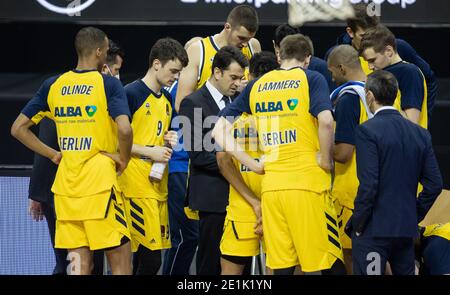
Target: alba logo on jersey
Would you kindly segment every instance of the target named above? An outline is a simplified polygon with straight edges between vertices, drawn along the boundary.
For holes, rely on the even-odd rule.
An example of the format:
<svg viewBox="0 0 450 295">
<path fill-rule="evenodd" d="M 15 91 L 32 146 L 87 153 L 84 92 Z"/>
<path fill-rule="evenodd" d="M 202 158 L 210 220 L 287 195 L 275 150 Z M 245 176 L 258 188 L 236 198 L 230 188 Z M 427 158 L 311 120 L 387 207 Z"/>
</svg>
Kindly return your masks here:
<svg viewBox="0 0 450 295">
<path fill-rule="evenodd" d="M 82 111 L 80 106 L 69 106 L 67 107 L 56 107 L 54 113 L 54 117 L 82 117 Z M 85 107 L 86 114 L 90 117 L 94 116 L 97 110 L 97 107 L 93 105 L 90 105 Z"/>
<path fill-rule="evenodd" d="M 276 102 L 266 102 L 256 103 L 256 113 L 274 112 L 283 111 L 283 109 L 282 102 L 280 101 Z"/>
<path fill-rule="evenodd" d="M 298 99 L 292 98 L 288 100 L 287 103 L 288 106 L 291 111 L 295 110 L 298 104 Z"/>
</svg>

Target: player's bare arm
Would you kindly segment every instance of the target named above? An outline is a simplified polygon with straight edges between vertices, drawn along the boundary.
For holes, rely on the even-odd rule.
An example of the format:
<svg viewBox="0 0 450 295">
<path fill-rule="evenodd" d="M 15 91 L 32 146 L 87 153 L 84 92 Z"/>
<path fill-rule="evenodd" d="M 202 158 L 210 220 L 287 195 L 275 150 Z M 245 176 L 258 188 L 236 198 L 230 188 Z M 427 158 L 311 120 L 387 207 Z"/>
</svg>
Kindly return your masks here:
<svg viewBox="0 0 450 295">
<path fill-rule="evenodd" d="M 264 174 L 264 165 L 263 161 L 257 161 L 245 152 L 237 143 L 233 136 L 231 135 L 231 131 L 233 127 L 231 123 L 227 120 L 221 116 L 217 122 L 212 132 L 212 136 L 217 144 L 242 164 L 249 168 L 252 171 L 258 174 Z"/>
<path fill-rule="evenodd" d="M 62 157 L 61 153 L 50 147 L 42 142 L 30 129 L 34 124 L 34 122 L 28 118 L 28 117 L 21 113 L 17 118 L 13 124 L 11 128 L 11 135 L 17 139 L 30 149 L 39 154 L 51 160 L 58 165 Z"/>
<path fill-rule="evenodd" d="M 259 199 L 255 195 L 251 189 L 245 184 L 244 180 L 234 164 L 231 155 L 225 152 L 217 152 L 216 156 L 219 168 L 221 173 L 224 177 L 239 193 L 252 207 L 254 211 L 257 218 L 257 225 L 262 222 L 262 217 L 261 204 Z"/>
<path fill-rule="evenodd" d="M 333 159 L 332 155 L 333 153 L 332 148 L 333 150 L 334 134 L 334 121 L 332 116 L 331 111 L 326 110 L 319 113 L 317 117 L 319 125 L 318 132 L 319 138 L 320 150 L 318 154 L 318 163 L 320 167 L 326 170 L 331 170 L 333 167 Z"/>
<path fill-rule="evenodd" d="M 175 104 L 175 108 L 178 113 L 178 111 L 182 100 L 188 95 L 195 91 L 197 83 L 200 63 L 200 42 L 195 42 L 188 47 L 187 51 L 189 62 L 187 66 L 181 71 L 179 79 L 177 92 Z"/>
<path fill-rule="evenodd" d="M 351 160 L 355 146 L 351 144 L 343 143 L 338 143 L 334 146 L 333 153 L 333 157 L 335 161 L 344 164 L 349 161 Z"/>
<path fill-rule="evenodd" d="M 408 108 L 410 109 L 405 109 L 404 111 L 406 115 L 406 118 L 413 122 L 413 123 L 418 124 L 419 124 L 420 117 L 421 111 L 415 108 Z"/>
</svg>

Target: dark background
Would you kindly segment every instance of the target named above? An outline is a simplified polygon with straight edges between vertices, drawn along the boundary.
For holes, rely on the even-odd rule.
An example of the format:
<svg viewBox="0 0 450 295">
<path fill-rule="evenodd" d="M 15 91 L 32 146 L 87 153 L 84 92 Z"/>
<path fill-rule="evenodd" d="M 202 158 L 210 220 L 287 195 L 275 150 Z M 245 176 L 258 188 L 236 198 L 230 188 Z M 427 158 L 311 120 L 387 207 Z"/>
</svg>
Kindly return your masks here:
<svg viewBox="0 0 450 295">
<path fill-rule="evenodd" d="M 66 71 L 76 66 L 76 55 L 73 45 L 74 35 L 84 25 L 93 24 L 106 32 L 110 38 L 117 42 L 125 49 L 126 55 L 121 72 L 122 83 L 126 84 L 144 75 L 148 67 L 148 54 L 153 43 L 159 38 L 169 36 L 183 43 L 192 37 L 212 35 L 221 31 L 223 22 L 228 12 L 234 5 L 221 3 L 205 4 L 205 0 L 199 0 L 197 4 L 181 4 L 180 0 L 149 1 L 137 0 L 98 0 L 79 16 L 72 17 L 60 15 L 47 11 L 34 0 L 1 0 L 0 5 L 0 34 L 1 38 L 0 55 L 0 165 L 31 165 L 33 154 L 10 136 L 9 128 L 20 111 L 47 77 Z M 450 0 L 417 0 L 415 5 L 403 9 L 398 5 L 382 5 L 382 21 L 388 24 L 397 37 L 407 40 L 431 66 L 439 80 L 439 93 L 430 125 L 434 145 L 447 188 L 450 186 L 450 133 L 447 129 L 450 124 L 450 66 L 448 60 L 447 40 L 450 36 Z M 262 24 L 256 36 L 261 43 L 263 50 L 272 50 L 273 33 L 276 25 L 286 21 L 286 5 L 267 4 L 258 10 Z M 341 22 L 323 24 L 317 23 L 305 25 L 302 29 L 303 33 L 310 36 L 314 43 L 317 56 L 322 57 L 328 48 L 335 44 L 337 37 L 344 32 L 345 25 Z M 48 2 L 63 5 L 69 2 L 56 0 Z"/>
</svg>

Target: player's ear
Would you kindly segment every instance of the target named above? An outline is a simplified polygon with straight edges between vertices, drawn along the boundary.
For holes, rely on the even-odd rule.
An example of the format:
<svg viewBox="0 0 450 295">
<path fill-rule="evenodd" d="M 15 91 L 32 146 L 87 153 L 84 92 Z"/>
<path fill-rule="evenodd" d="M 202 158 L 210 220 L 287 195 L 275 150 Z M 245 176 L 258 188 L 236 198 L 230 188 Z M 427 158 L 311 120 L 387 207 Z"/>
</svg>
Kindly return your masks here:
<svg viewBox="0 0 450 295">
<path fill-rule="evenodd" d="M 351 38 L 353 39 L 354 37 L 354 33 L 350 27 L 346 27 L 346 31 L 347 33 L 350 37 Z"/>
<path fill-rule="evenodd" d="M 342 65 L 344 64 L 339 64 L 338 67 L 340 72 L 342 76 L 345 76 L 346 75 L 346 71 L 344 66 Z"/>
<path fill-rule="evenodd" d="M 224 29 L 228 31 L 231 31 L 232 28 L 230 23 L 226 22 L 224 26 Z"/>
<path fill-rule="evenodd" d="M 387 53 L 388 57 L 394 57 L 392 56 L 396 53 L 395 52 L 392 46 L 391 45 L 387 45 L 389 46 L 386 46 L 385 51 Z"/>
<path fill-rule="evenodd" d="M 154 59 L 153 61 L 153 65 L 152 63 L 153 68 L 157 71 L 162 67 L 162 64 L 160 60 L 158 59 Z"/>
</svg>

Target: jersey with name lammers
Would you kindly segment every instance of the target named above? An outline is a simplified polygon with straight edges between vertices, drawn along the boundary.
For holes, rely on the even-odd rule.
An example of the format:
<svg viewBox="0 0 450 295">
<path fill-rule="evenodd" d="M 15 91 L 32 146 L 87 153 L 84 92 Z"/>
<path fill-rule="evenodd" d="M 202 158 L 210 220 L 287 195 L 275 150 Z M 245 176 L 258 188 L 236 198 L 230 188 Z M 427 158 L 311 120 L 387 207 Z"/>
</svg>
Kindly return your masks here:
<svg viewBox="0 0 450 295">
<path fill-rule="evenodd" d="M 349 144 L 355 146 L 355 131 L 357 126 L 368 120 L 368 116 L 364 104 L 359 96 L 355 93 L 347 93 L 338 98 L 335 110 L 336 127 L 335 136 L 335 142 Z M 351 158 L 348 162 L 344 163 L 335 162 L 335 176 L 333 184 L 333 196 L 339 200 L 340 204 L 348 208 L 353 209 L 354 207 L 354 202 L 359 184 L 356 167 L 356 153 L 354 149 Z"/>
<path fill-rule="evenodd" d="M 450 241 L 450 223 L 447 223 L 443 224 L 438 224 L 430 225 L 425 227 L 425 231 L 423 235 L 426 237 L 434 236 L 438 236 L 446 239 Z"/>
<path fill-rule="evenodd" d="M 220 114 L 224 116 L 238 116 L 244 112 L 251 113 L 256 119 L 259 142 L 265 158 L 264 168 L 265 172 L 262 182 L 262 192 L 294 189 L 311 191 L 319 193 L 331 189 L 331 175 L 317 164 L 317 152 L 319 151 L 318 124 L 317 115 L 323 111 L 332 111 L 327 83 L 324 77 L 319 73 L 295 67 L 296 68 L 274 70 L 251 82 L 231 105 Z"/>
<path fill-rule="evenodd" d="M 212 65 L 214 57 L 220 49 L 214 40 L 214 36 L 210 36 L 200 40 L 201 47 L 201 55 L 199 71 L 197 85 L 196 90 L 202 87 L 210 77 L 212 73 Z M 250 41 L 247 47 L 244 47 L 240 50 L 249 61 L 253 55 L 253 50 L 251 46 Z M 248 79 L 248 69 L 246 69 L 246 76 Z"/>
<path fill-rule="evenodd" d="M 164 146 L 164 133 L 169 130 L 172 113 L 171 100 L 170 95 L 166 90 L 162 89 L 160 94 L 155 93 L 141 80 L 137 80 L 125 86 L 125 88 L 132 116 L 133 143 L 142 146 Z M 162 201 L 167 200 L 168 188 L 168 165 L 165 170 L 161 182 L 150 181 L 149 176 L 153 163 L 133 154 L 127 168 L 119 178 L 119 183 L 125 196 L 129 198 L 153 198 Z"/>
<path fill-rule="evenodd" d="M 119 80 L 113 77 L 105 76 L 94 70 L 90 71 L 78 71 L 74 70 L 65 73 L 57 77 L 53 77 L 45 81 L 33 99 L 27 105 L 21 112 L 37 124 L 44 111 L 48 116 L 55 121 L 57 130 L 58 142 L 62 155 L 52 190 L 55 194 L 70 197 L 78 197 L 89 196 L 110 190 L 114 187 L 118 189 L 117 179 L 114 161 L 99 152 L 116 153 L 118 145 L 117 128 L 113 120 L 120 115 L 130 115 L 124 90 Z"/>
<path fill-rule="evenodd" d="M 234 122 L 233 135 L 239 145 L 252 157 L 259 160 L 262 154 L 259 149 L 255 118 L 247 114 L 241 114 L 243 115 Z M 251 205 L 240 194 L 231 184 L 230 186 L 229 199 L 229 203 L 227 207 L 227 219 L 242 222 L 256 222 L 256 216 Z M 255 195 L 256 197 L 261 198 L 261 186 L 262 176 L 253 172 L 233 158 L 233 162 L 235 166 L 240 173 L 245 183 Z"/>
<path fill-rule="evenodd" d="M 420 115 L 418 124 L 422 127 L 426 129 L 428 128 L 428 118 L 427 95 L 427 88 L 426 81 L 420 69 L 415 65 L 402 61 L 389 66 L 383 69 L 393 74 L 398 81 L 399 89 L 394 105 L 397 110 L 402 111 L 407 109 L 414 108 L 420 111 Z"/>
</svg>

